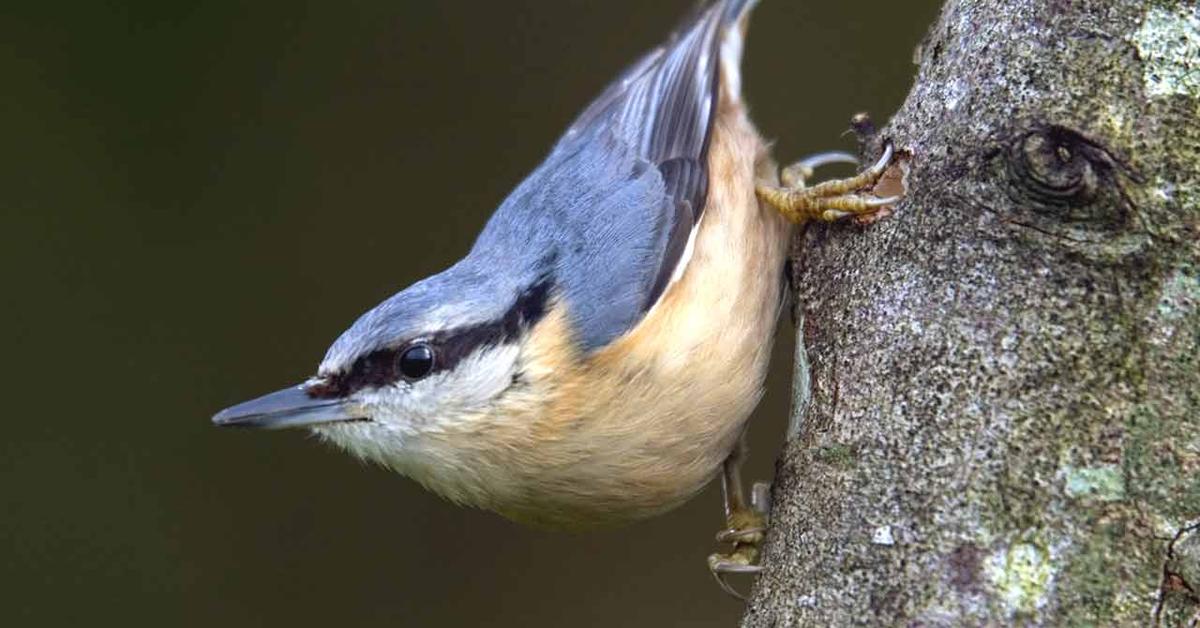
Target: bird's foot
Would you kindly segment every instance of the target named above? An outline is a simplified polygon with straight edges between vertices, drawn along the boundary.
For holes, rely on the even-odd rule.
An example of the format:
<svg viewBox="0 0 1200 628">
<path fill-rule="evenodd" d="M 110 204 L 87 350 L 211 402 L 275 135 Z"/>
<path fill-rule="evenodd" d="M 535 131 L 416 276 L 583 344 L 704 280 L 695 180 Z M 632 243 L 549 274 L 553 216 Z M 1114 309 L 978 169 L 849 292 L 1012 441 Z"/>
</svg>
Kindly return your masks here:
<svg viewBox="0 0 1200 628">
<path fill-rule="evenodd" d="M 877 197 L 866 191 L 878 183 L 892 162 L 894 151 L 889 142 L 879 162 L 854 177 L 823 182 L 807 188 L 804 181 L 812 176 L 815 168 L 832 163 L 858 163 L 854 157 L 846 153 L 834 152 L 815 155 L 785 168 L 780 176 L 783 187 L 761 184 L 755 187 L 759 199 L 775 208 L 790 221 L 799 224 L 812 220 L 830 222 L 851 216 L 862 222 L 870 222 L 881 211 L 900 200 L 901 196 Z"/>
<path fill-rule="evenodd" d="M 754 485 L 751 495 L 751 507 L 732 510 L 727 517 L 727 528 L 716 534 L 716 539 L 719 543 L 732 545 L 728 553 L 714 553 L 708 557 L 708 567 L 718 584 L 725 592 L 738 599 L 745 600 L 745 596 L 734 588 L 726 579 L 730 574 L 748 574 L 755 575 L 761 572 L 762 568 L 759 564 L 760 546 L 765 538 L 767 527 L 770 484 L 761 481 Z"/>
</svg>

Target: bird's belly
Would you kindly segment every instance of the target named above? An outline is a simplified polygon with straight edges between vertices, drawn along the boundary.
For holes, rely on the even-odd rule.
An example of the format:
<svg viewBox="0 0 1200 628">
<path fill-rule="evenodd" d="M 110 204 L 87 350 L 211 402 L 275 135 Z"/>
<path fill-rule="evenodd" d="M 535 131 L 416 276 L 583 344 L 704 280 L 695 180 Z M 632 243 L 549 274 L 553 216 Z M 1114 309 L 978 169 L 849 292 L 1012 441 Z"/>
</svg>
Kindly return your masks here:
<svg viewBox="0 0 1200 628">
<path fill-rule="evenodd" d="M 754 193 L 755 168 L 764 166 L 765 148 L 746 120 L 724 118 L 713 133 L 709 199 L 687 268 L 637 326 L 594 355 L 578 358 L 562 340 L 570 336 L 565 311 L 555 310 L 533 333 L 526 348 L 530 359 L 525 374 L 533 391 L 516 414 L 525 416 L 514 438 L 520 445 L 505 447 L 508 484 L 490 492 L 484 506 L 521 521 L 549 527 L 591 527 L 647 517 L 675 507 L 701 490 L 719 470 L 760 398 L 782 296 L 782 273 L 789 227 L 774 211 L 759 206 Z"/>
</svg>

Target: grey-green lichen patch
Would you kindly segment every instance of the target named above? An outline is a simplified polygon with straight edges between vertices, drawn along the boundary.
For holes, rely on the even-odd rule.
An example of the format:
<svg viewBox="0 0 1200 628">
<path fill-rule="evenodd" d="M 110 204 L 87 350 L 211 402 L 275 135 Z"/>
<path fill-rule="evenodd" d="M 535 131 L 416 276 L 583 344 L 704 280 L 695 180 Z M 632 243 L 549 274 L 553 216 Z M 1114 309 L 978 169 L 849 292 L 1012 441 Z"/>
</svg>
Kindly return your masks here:
<svg viewBox="0 0 1200 628">
<path fill-rule="evenodd" d="M 1164 321 L 1175 321 L 1183 319 L 1195 311 L 1200 304 L 1200 275 L 1179 270 L 1168 278 L 1164 283 L 1159 301 L 1157 305 L 1158 314 Z"/>
<path fill-rule="evenodd" d="M 1143 82 L 1148 96 L 1157 97 L 1181 94 L 1195 97 L 1200 94 L 1200 8 L 1191 3 L 1181 2 L 1175 9 L 1156 6 L 1149 8 L 1139 29 L 1132 36 L 1143 62 Z"/>
<path fill-rule="evenodd" d="M 1087 497 L 1101 501 L 1116 501 L 1124 499 L 1126 493 L 1124 479 L 1120 468 L 1115 465 L 1102 465 L 1102 466 L 1082 468 L 1066 467 L 1063 471 L 1064 483 L 1064 489 L 1067 495 L 1073 498 Z"/>
<path fill-rule="evenodd" d="M 816 455 L 817 460 L 826 464 L 845 469 L 853 466 L 855 457 L 852 447 L 844 444 L 834 444 L 820 447 Z"/>
<path fill-rule="evenodd" d="M 1015 542 L 993 553 L 988 560 L 986 571 L 996 597 L 1004 606 L 1004 614 L 1009 617 L 1032 616 L 1049 604 L 1056 574 L 1056 563 L 1049 548 L 1032 538 Z"/>
</svg>

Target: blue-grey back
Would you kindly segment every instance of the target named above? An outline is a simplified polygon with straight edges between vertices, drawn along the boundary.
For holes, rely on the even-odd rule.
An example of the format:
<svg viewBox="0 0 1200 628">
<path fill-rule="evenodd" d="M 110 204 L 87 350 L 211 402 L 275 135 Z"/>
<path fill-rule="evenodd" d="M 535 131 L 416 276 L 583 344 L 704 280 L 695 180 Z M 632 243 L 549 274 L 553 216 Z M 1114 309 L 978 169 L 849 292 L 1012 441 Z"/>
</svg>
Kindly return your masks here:
<svg viewBox="0 0 1200 628">
<path fill-rule="evenodd" d="M 630 146 L 605 129 L 596 129 L 593 138 L 574 144 L 570 149 L 557 151 L 513 192 L 492 217 L 468 258 L 471 262 L 526 277 L 528 282 L 549 274 L 557 294 L 567 303 L 577 334 L 585 349 L 597 348 L 636 323 L 648 306 L 652 288 L 659 274 L 674 216 L 662 175 L 655 166 L 636 155 Z"/>
<path fill-rule="evenodd" d="M 721 0 L 700 9 L 663 45 L 647 54 L 607 87 L 568 129 L 544 163 L 520 185 L 498 209 L 479 238 L 469 257 L 535 277 L 550 273 L 557 293 L 565 300 L 584 350 L 598 348 L 635 325 L 664 292 L 703 210 L 708 188 L 707 149 L 717 100 L 720 41 L 723 34 L 750 4 L 747 0 Z"/>
</svg>

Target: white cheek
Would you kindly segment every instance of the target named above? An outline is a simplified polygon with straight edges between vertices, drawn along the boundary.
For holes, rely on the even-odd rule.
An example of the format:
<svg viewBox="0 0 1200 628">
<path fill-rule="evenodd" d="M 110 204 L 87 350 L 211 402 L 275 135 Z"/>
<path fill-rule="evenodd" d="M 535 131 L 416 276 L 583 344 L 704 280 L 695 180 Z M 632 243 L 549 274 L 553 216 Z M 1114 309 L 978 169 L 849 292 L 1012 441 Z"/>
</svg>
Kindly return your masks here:
<svg viewBox="0 0 1200 628">
<path fill-rule="evenodd" d="M 443 372 L 414 383 L 404 382 L 378 389 L 360 391 L 353 399 L 372 419 L 368 422 L 333 424 L 313 429 L 319 436 L 339 445 L 360 458 L 377 462 L 423 482 L 431 482 L 430 469 L 448 468 L 436 447 L 431 449 L 422 436 L 466 425 L 488 411 L 498 397 L 512 385 L 519 349 L 515 344 L 498 347 L 490 347 L 463 360 L 451 371 Z"/>
<path fill-rule="evenodd" d="M 467 357 L 452 370 L 442 372 L 415 383 L 405 383 L 360 393 L 361 404 L 370 409 L 374 420 L 394 428 L 418 433 L 424 431 L 436 430 L 486 411 L 498 396 L 511 385 L 520 348 L 513 344 L 496 347 L 491 347 Z"/>
</svg>

